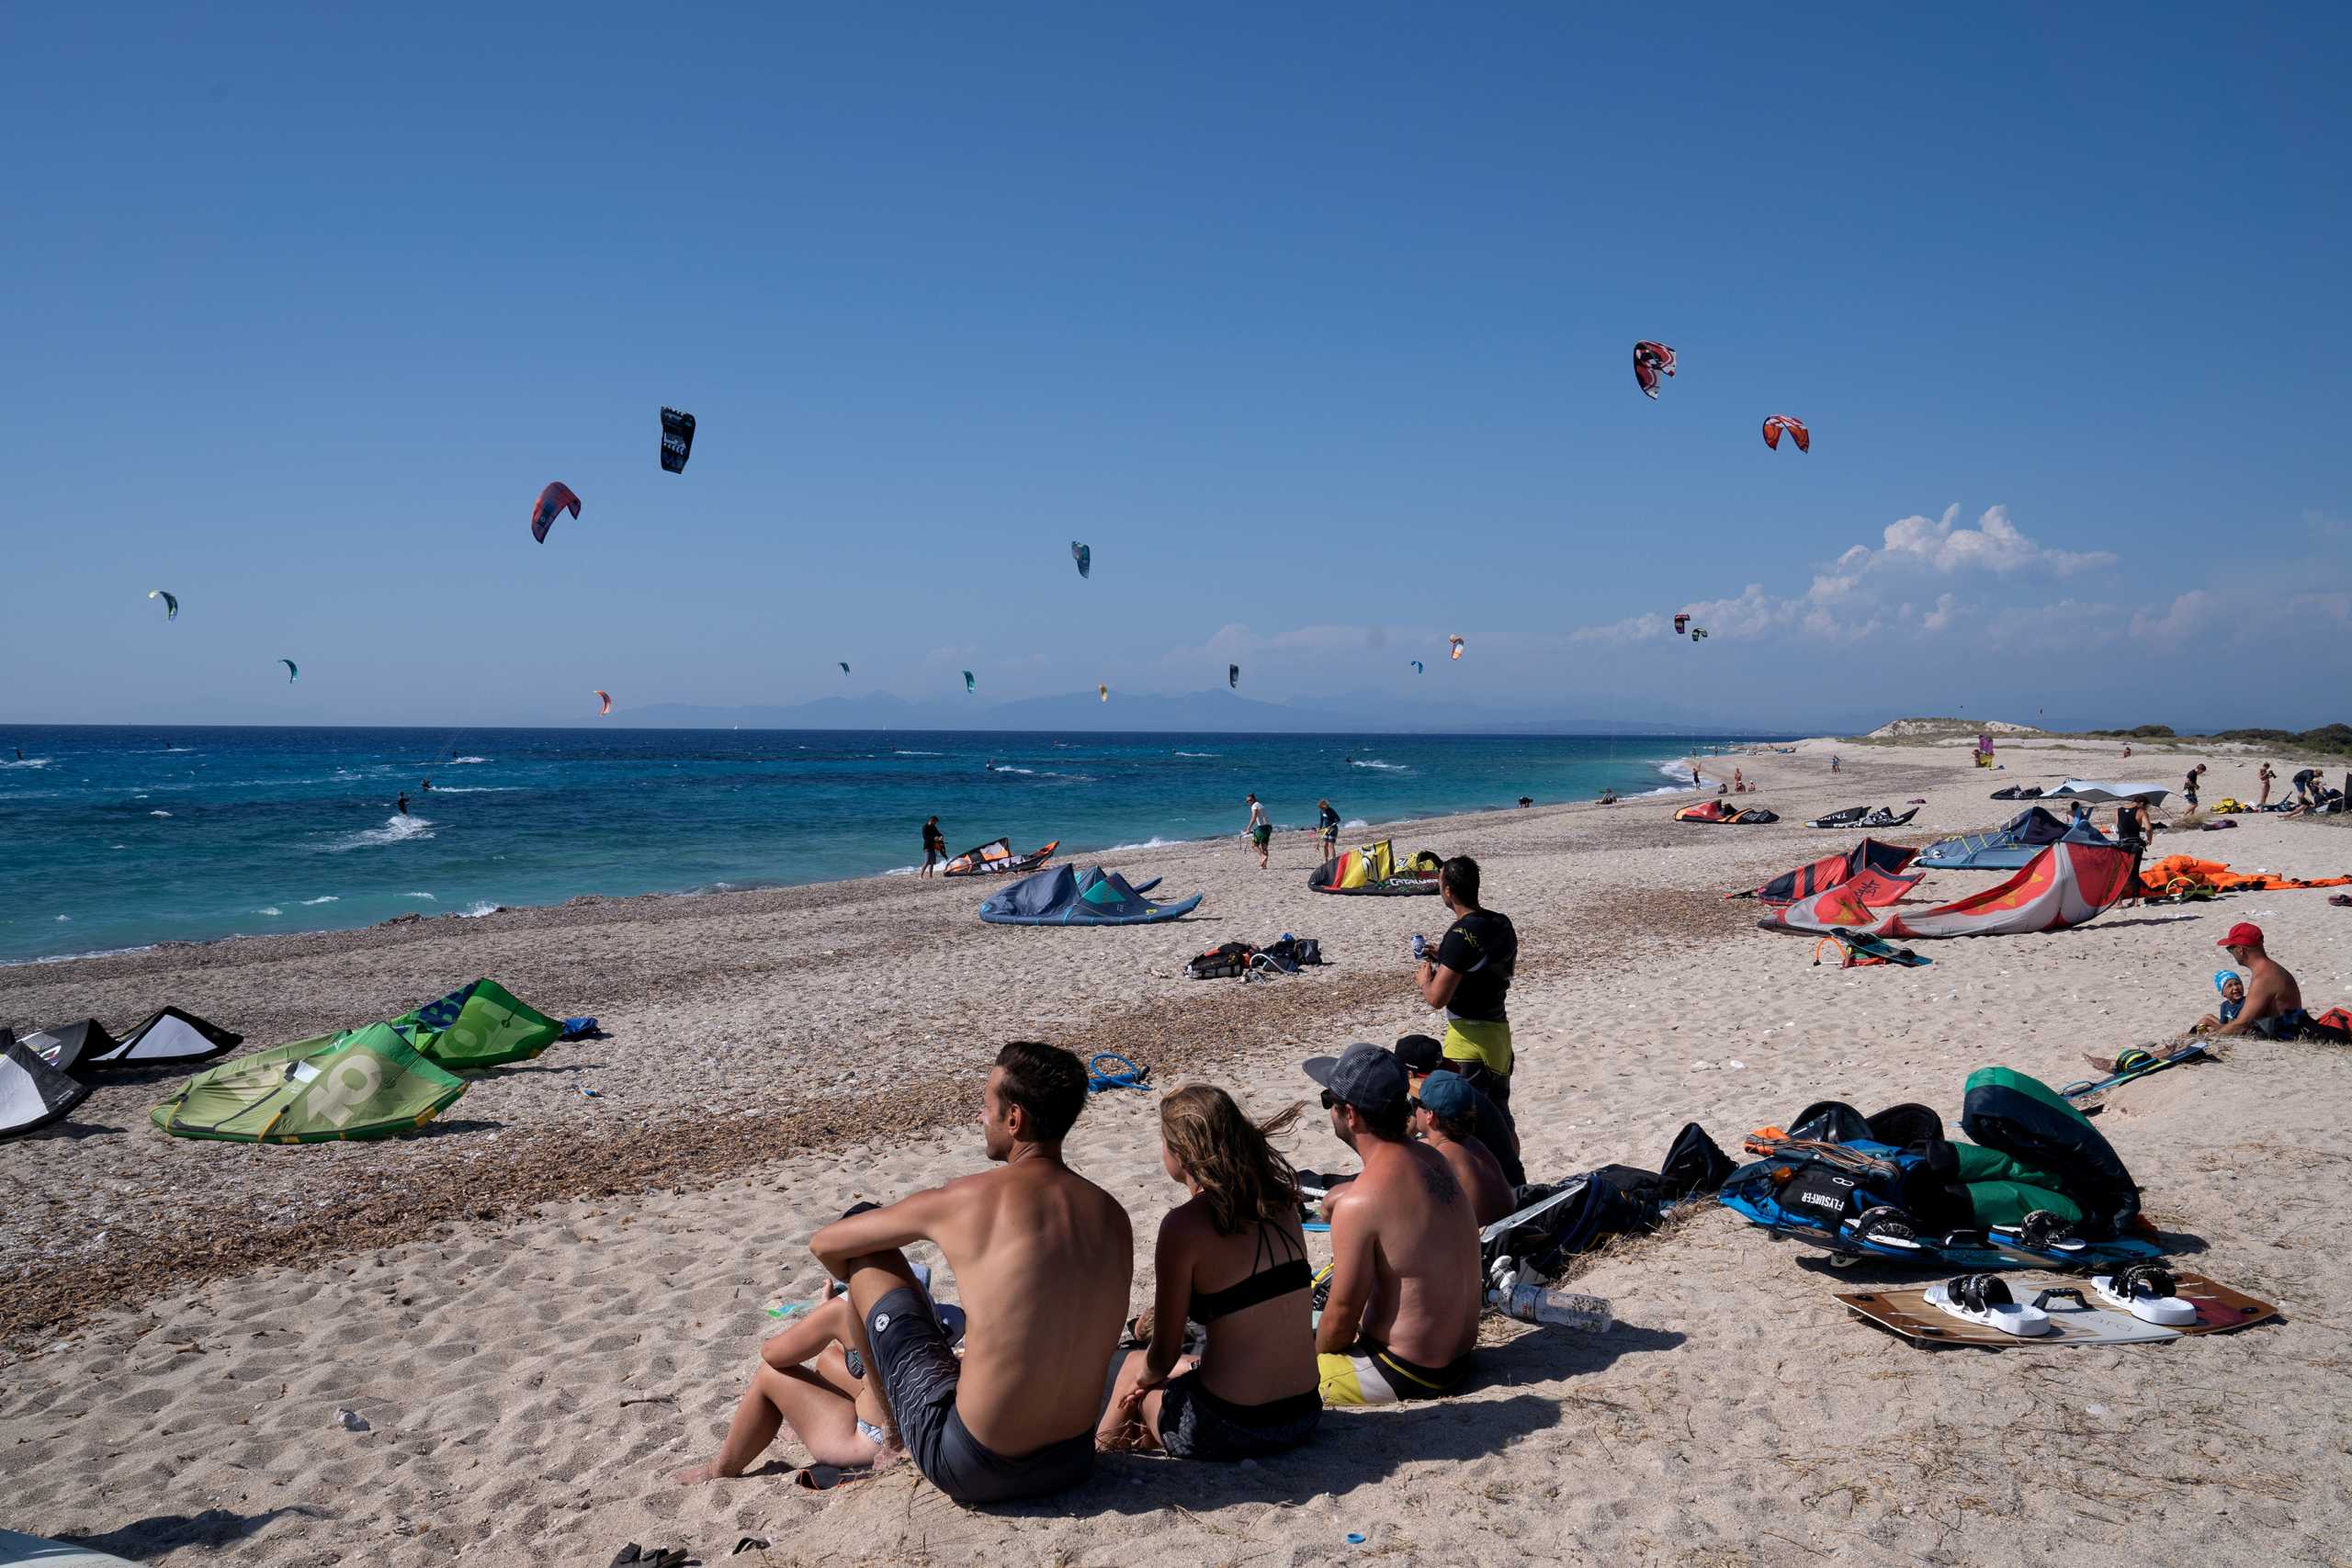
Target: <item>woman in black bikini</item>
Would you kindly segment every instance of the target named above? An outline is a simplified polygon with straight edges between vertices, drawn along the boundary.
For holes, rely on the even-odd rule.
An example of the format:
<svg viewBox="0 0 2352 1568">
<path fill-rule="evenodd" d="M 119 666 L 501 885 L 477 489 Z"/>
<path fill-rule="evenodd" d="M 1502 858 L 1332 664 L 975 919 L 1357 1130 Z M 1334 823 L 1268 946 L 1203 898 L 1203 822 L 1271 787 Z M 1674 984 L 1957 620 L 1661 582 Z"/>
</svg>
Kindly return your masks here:
<svg viewBox="0 0 2352 1568">
<path fill-rule="evenodd" d="M 1164 1450 L 1174 1457 L 1229 1461 L 1261 1458 L 1297 1446 L 1311 1436 L 1321 1416 L 1311 1311 L 1312 1271 L 1306 1260 L 1295 1172 L 1270 1141 L 1294 1123 L 1303 1108 L 1295 1105 L 1263 1124 L 1251 1123 L 1224 1089 L 1198 1084 L 1174 1091 L 1162 1101 L 1163 1166 L 1192 1195 L 1163 1220 L 1156 1248 L 1155 1331 L 1145 1348 L 1128 1354 L 1097 1435 L 1098 1448 Z M 1196 1359 L 1181 1355 L 1187 1318 L 1205 1326 L 1207 1342 Z"/>
</svg>

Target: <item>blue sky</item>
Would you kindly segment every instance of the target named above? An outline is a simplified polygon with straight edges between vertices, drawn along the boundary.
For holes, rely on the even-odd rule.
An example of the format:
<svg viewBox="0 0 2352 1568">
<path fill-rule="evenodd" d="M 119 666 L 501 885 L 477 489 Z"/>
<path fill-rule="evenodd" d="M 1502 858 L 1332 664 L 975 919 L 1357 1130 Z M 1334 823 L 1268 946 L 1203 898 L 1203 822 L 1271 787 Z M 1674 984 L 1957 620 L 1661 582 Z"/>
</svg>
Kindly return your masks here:
<svg viewBox="0 0 2352 1568">
<path fill-rule="evenodd" d="M 220 10 L 12 6 L 0 22 L 7 375 L 0 383 L 0 721 L 579 722 L 601 686 L 621 705 L 785 703 L 847 692 L 942 695 L 971 667 L 992 695 L 1205 689 L 1238 659 L 1256 696 L 1428 690 L 1518 711 L 1653 696 L 1773 725 L 1857 705 L 2075 722 L 2315 723 L 2346 717 L 2352 517 L 2347 466 L 2347 14 L 2340 8 L 1843 9 L 1476 7 L 425 7 L 349 15 L 257 5 Z M 655 414 L 668 401 L 701 420 L 688 472 L 658 470 Z M 560 478 L 585 502 L 539 547 L 526 528 L 532 497 Z M 1681 370 L 1653 403 L 1634 387 L 1635 339 L 1672 344 Z M 1812 453 L 1765 449 L 1759 422 L 1781 412 L 1809 422 Z M 1692 606 L 1713 635 L 1694 648 L 1660 626 Z M 158 585 L 182 596 L 175 626 L 143 594 Z"/>
</svg>

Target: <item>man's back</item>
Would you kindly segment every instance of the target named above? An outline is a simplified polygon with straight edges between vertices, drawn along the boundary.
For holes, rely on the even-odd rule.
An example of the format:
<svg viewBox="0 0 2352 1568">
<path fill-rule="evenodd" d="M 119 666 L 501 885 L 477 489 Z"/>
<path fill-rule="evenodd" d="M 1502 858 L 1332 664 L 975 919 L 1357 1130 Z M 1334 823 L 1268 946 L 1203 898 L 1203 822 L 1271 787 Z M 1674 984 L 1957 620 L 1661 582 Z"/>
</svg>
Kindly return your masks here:
<svg viewBox="0 0 2352 1568">
<path fill-rule="evenodd" d="M 2249 1022 L 2273 1018 L 2302 1008 L 2299 984 L 2291 974 L 2266 953 L 2250 962 L 2246 1002 L 2242 1015 Z"/>
<path fill-rule="evenodd" d="M 1427 1144 L 1438 1151 L 1471 1201 L 1476 1224 L 1482 1228 L 1510 1213 L 1515 1193 L 1494 1154 L 1477 1138 L 1460 1140 L 1431 1135 Z"/>
<path fill-rule="evenodd" d="M 1054 1160 L 1022 1161 L 951 1182 L 934 1238 L 947 1257 L 968 1322 L 956 1408 L 974 1438 L 1000 1453 L 1015 1456 L 1093 1428 L 1101 1399 L 1102 1378 L 1127 1308 L 1134 1244 L 1127 1214 L 1117 1200 Z"/>
<path fill-rule="evenodd" d="M 1364 1146 L 1364 1174 L 1343 1189 L 1333 1216 L 1335 1241 L 1343 1221 L 1351 1231 L 1363 1224 L 1370 1227 L 1375 1275 L 1374 1293 L 1361 1319 L 1361 1329 L 1403 1358 L 1433 1366 L 1453 1362 L 1473 1347 L 1482 1296 L 1478 1230 L 1469 1197 L 1441 1154 L 1419 1144 L 1385 1141 Z"/>
</svg>

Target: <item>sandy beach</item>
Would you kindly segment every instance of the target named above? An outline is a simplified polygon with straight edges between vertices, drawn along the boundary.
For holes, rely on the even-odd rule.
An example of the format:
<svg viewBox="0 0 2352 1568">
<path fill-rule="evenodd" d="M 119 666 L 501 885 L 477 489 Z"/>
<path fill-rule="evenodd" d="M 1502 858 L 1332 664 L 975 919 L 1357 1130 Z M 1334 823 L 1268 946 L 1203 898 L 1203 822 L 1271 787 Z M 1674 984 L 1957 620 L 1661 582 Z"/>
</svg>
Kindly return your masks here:
<svg viewBox="0 0 2352 1568">
<path fill-rule="evenodd" d="M 1030 1507 L 962 1510 L 903 1468 L 813 1494 L 772 1470 L 689 1491 L 666 1477 L 713 1449 L 776 1305 L 818 1293 L 808 1235 L 853 1201 L 891 1199 L 977 1166 L 979 1077 L 1008 1038 L 1125 1053 L 1165 1086 L 1205 1076 L 1262 1115 L 1308 1093 L 1300 1058 L 1427 1027 L 1410 984 L 1409 935 L 1443 929 L 1437 900 L 1314 897 L 1308 836 L 1282 834 L 1267 873 L 1232 840 L 1120 855 L 1117 869 L 1206 899 L 1193 919 L 1135 930 L 998 929 L 973 919 L 980 886 L 899 876 L 755 894 L 619 899 L 0 969 L 0 1021 L 19 1028 L 93 1014 L 116 1028 L 175 1003 L 267 1044 L 381 1017 L 487 975 L 552 1015 L 594 1014 L 606 1034 L 483 1077 L 421 1136 L 280 1149 L 168 1139 L 146 1120 L 182 1073 L 109 1078 L 61 1131 L 1 1144 L 0 1444 L 9 1479 L 0 1524 L 168 1563 L 606 1563 L 628 1540 L 689 1546 L 704 1562 L 1604 1563 L 2191 1562 L 2352 1562 L 2352 1472 L 2341 1411 L 2352 1398 L 2352 1229 L 2342 1204 L 2352 1060 L 2341 1048 L 2254 1042 L 2114 1095 L 2098 1120 L 2193 1268 L 2283 1307 L 2283 1320 L 2239 1333 L 2125 1348 L 1929 1352 L 1853 1320 L 1831 1297 L 1856 1283 L 1713 1205 L 1587 1264 L 1577 1287 L 1613 1301 L 1619 1326 L 1597 1337 L 1489 1319 L 1483 1376 L 1456 1400 L 1328 1416 L 1315 1445 L 1282 1461 L 1229 1468 L 1108 1455 L 1082 1489 Z M 1464 816 L 1388 829 L 1399 848 L 1476 855 L 1489 904 L 1518 922 L 1515 1104 L 1532 1179 L 1618 1161 L 1654 1168 L 1680 1125 L 1696 1120 L 1724 1146 L 1817 1099 L 1931 1104 L 1956 1124 L 1962 1077 L 1996 1062 L 2060 1084 L 2085 1076 L 2082 1055 L 2169 1039 L 2211 1006 L 2216 938 L 2235 919 L 2258 920 L 2315 1010 L 2352 1001 L 2352 913 L 2312 890 L 2120 909 L 2066 933 L 1924 944 L 1930 968 L 1841 970 L 1724 896 L 1852 841 L 1803 820 L 1841 807 L 1927 801 L 1899 842 L 1993 828 L 2018 810 L 1988 791 L 2081 776 L 2177 782 L 2189 760 L 2211 759 L 2205 798 L 2254 795 L 2256 755 L 2005 739 L 1999 773 L 1970 768 L 1965 744 L 1836 742 L 1702 761 L 1745 768 L 1781 822 L 1741 829 L 1675 824 L 1672 796 Z M 1099 1095 L 1068 1145 L 1072 1165 L 1121 1196 L 1146 1237 L 1175 1197 L 1158 1163 L 1155 1094 Z M 2308 878 L 2352 871 L 2352 834 L 2333 823 L 2247 816 L 2233 832 L 2161 834 L 2155 847 Z M 1186 981 L 1182 962 L 1220 941 L 1317 936 L 1330 965 L 1263 984 Z M 1300 1164 L 1342 1169 L 1351 1158 L 1312 1116 L 1291 1150 Z M 1919 891 L 1937 902 L 1987 885 L 1987 873 L 1939 872 Z"/>
</svg>

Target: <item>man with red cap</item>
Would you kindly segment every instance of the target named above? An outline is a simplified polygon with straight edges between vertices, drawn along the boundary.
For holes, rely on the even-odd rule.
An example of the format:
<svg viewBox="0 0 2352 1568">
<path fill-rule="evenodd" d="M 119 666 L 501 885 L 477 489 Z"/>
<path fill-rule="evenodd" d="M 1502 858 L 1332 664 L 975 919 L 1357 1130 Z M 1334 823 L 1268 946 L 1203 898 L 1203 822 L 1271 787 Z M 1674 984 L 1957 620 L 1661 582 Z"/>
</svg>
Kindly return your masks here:
<svg viewBox="0 0 2352 1568">
<path fill-rule="evenodd" d="M 2257 1034 L 2269 1039 L 2292 1039 L 2301 1033 L 2310 1021 L 2304 1010 L 2300 987 L 2294 976 L 2266 952 L 2264 931 L 2252 922 L 2239 921 L 2216 944 L 2228 951 L 2233 964 L 2247 970 L 2245 1002 L 2235 1018 L 2225 1024 L 2211 1015 L 2200 1020 L 2191 1032 L 2222 1035 Z"/>
</svg>

